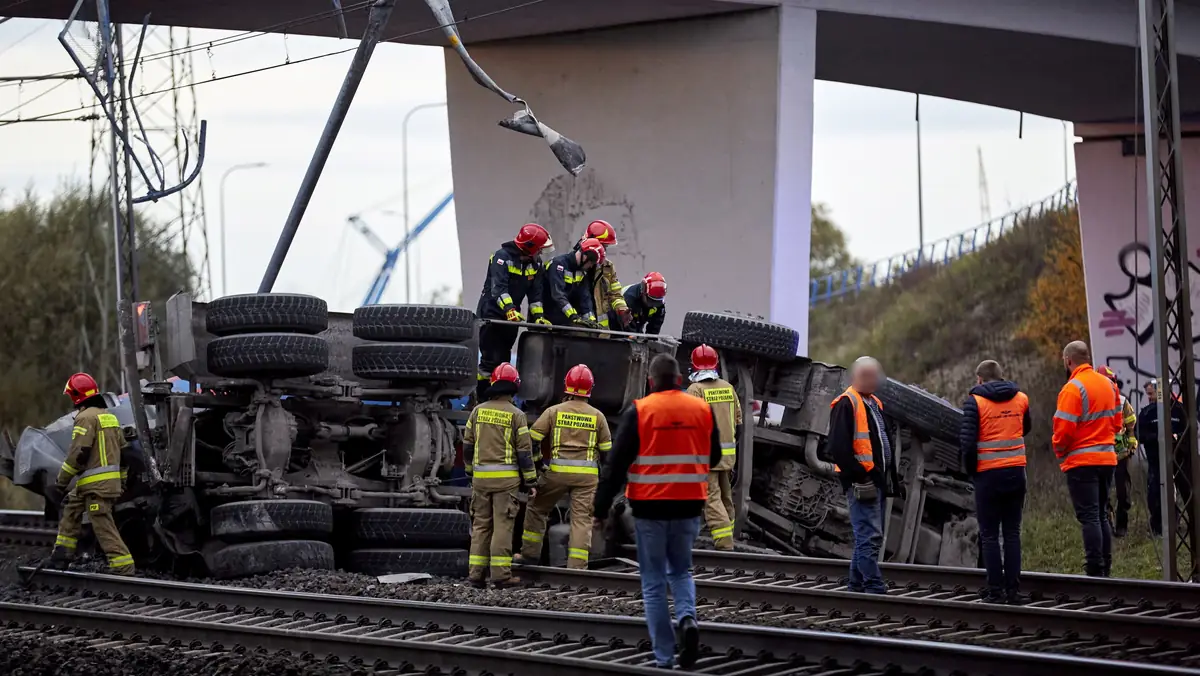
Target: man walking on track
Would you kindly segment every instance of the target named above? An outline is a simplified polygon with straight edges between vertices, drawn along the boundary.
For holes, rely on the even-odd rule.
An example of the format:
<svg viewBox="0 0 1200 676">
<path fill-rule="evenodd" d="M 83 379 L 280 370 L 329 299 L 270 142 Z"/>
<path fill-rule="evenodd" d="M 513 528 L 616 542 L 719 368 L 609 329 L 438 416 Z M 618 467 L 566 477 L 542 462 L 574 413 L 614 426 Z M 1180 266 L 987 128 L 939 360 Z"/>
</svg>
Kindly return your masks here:
<svg viewBox="0 0 1200 676">
<path fill-rule="evenodd" d="M 694 665 L 699 653 L 699 630 L 695 617 L 695 588 L 690 572 L 692 561 L 691 551 L 700 527 L 700 520 L 707 498 L 709 469 L 721 460 L 720 438 L 713 408 L 701 399 L 682 392 L 683 377 L 675 358 L 660 354 L 650 363 L 650 394 L 634 403 L 622 417 L 611 459 L 597 493 L 595 515 L 598 522 L 606 518 L 616 493 L 628 481 L 626 493 L 636 524 L 636 537 L 645 611 L 657 667 L 667 669 L 675 667 L 676 628 L 682 641 L 678 662 L 684 669 Z M 667 586 L 673 596 L 677 622 L 673 627 L 667 601 Z"/>
</svg>

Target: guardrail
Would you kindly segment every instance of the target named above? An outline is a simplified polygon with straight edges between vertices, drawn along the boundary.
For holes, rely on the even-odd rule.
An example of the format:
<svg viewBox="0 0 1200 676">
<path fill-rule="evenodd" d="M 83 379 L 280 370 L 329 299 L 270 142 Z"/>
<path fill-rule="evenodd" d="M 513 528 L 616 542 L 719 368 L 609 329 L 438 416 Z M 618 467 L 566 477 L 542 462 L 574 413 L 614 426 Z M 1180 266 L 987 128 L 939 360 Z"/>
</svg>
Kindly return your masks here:
<svg viewBox="0 0 1200 676">
<path fill-rule="evenodd" d="M 944 265 L 987 246 L 1023 223 L 1077 202 L 1077 184 L 1073 181 L 1041 201 L 1023 207 L 975 227 L 928 244 L 923 248 L 914 249 L 871 263 L 850 268 L 811 280 L 810 285 L 810 307 L 870 288 L 887 285 L 904 275 L 923 267 Z"/>
</svg>

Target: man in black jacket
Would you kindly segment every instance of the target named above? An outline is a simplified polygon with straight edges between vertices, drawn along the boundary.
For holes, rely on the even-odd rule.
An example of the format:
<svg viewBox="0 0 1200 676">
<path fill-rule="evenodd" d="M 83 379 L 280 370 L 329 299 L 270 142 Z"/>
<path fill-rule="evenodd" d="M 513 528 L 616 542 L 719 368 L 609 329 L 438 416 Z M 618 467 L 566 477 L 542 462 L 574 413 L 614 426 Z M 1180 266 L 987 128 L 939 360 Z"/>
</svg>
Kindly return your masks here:
<svg viewBox="0 0 1200 676">
<path fill-rule="evenodd" d="M 879 565 L 886 521 L 887 497 L 903 495 L 898 475 L 898 457 L 894 431 L 888 429 L 883 414 L 882 403 L 873 395 L 883 378 L 881 366 L 875 358 L 863 356 L 851 366 L 851 387 L 832 402 L 828 442 L 847 500 L 854 537 L 854 552 L 851 559 L 848 587 L 850 591 L 886 594 L 886 588 Z"/>
<path fill-rule="evenodd" d="M 999 362 L 985 359 L 976 369 L 977 381 L 962 405 L 963 413 L 959 436 L 962 467 L 974 482 L 976 510 L 980 531 L 980 548 L 987 575 L 987 586 L 982 596 L 986 602 L 1019 604 L 1019 578 L 1021 567 L 1021 549 L 1020 532 L 1026 489 L 1026 459 L 1024 438 L 1031 430 L 1028 400 L 1015 383 L 1003 379 L 1003 372 Z M 1003 549 L 999 542 L 1003 532 Z"/>
<path fill-rule="evenodd" d="M 1144 388 L 1148 402 L 1137 415 L 1136 435 L 1145 454 L 1147 463 L 1147 504 L 1151 531 L 1154 537 L 1161 537 L 1163 532 L 1163 518 L 1161 506 L 1161 466 L 1159 428 L 1159 414 L 1158 393 L 1156 381 L 1152 380 L 1145 383 Z M 1173 401 L 1171 417 L 1171 428 L 1174 435 L 1182 432 L 1184 416 L 1182 406 Z"/>
</svg>

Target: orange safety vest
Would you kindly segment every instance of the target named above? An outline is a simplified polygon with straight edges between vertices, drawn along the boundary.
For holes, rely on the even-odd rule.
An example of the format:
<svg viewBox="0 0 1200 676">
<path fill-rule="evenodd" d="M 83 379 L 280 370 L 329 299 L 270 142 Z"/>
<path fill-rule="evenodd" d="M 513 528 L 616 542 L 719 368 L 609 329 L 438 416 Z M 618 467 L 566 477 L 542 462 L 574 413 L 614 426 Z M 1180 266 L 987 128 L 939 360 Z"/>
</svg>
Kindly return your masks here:
<svg viewBox="0 0 1200 676">
<path fill-rule="evenodd" d="M 1070 381 L 1060 391 L 1054 419 L 1053 441 L 1060 469 L 1064 472 L 1080 466 L 1115 466 L 1117 462 L 1115 450 L 1115 435 L 1125 426 L 1115 384 L 1085 364 L 1072 372 Z"/>
<path fill-rule="evenodd" d="M 626 495 L 630 500 L 706 500 L 712 435 L 714 421 L 711 407 L 702 400 L 678 389 L 653 393 L 636 401 L 639 442 L 638 458 L 629 468 Z"/>
<path fill-rule="evenodd" d="M 1023 437 L 1023 419 L 1029 407 L 1028 397 L 1020 391 L 1011 400 L 1004 402 L 996 402 L 979 395 L 973 395 L 977 405 L 979 416 L 979 426 L 977 444 L 977 472 L 1010 467 L 1026 467 L 1025 443 Z"/>
<path fill-rule="evenodd" d="M 855 422 L 855 431 L 853 441 L 853 448 L 856 460 L 869 472 L 874 469 L 873 450 L 871 443 L 866 408 L 861 395 L 851 387 L 831 402 L 831 408 L 844 397 L 848 397 L 853 406 Z M 883 406 L 879 399 L 873 393 L 870 397 L 882 413 Z M 840 467 L 835 465 L 835 472 L 840 473 Z M 880 434 L 884 434 L 884 430 L 880 430 Z"/>
</svg>

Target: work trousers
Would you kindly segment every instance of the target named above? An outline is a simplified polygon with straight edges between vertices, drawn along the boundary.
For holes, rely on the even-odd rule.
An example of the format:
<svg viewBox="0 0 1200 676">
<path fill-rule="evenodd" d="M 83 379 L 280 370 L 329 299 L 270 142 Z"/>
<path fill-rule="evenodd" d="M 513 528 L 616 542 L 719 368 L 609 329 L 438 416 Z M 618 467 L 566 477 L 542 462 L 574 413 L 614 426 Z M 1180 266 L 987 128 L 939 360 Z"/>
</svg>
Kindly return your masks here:
<svg viewBox="0 0 1200 676">
<path fill-rule="evenodd" d="M 1145 452 L 1147 463 L 1147 504 L 1149 516 L 1149 523 L 1152 534 L 1161 538 L 1163 531 L 1161 496 L 1161 473 L 1160 469 L 1161 461 L 1158 446 L 1145 446 Z"/>
<path fill-rule="evenodd" d="M 983 561 L 986 572 L 986 589 L 988 601 L 1013 600 L 1019 595 L 1021 563 L 1021 525 L 1026 489 L 1025 469 L 1021 467 L 1011 467 L 978 472 L 973 479 Z"/>
<path fill-rule="evenodd" d="M 1115 492 L 1116 498 L 1115 523 L 1115 532 L 1119 535 L 1123 536 L 1127 530 L 1129 515 L 1132 506 L 1131 499 L 1131 493 L 1130 456 L 1118 461 L 1114 473 Z"/>
<path fill-rule="evenodd" d="M 567 564 L 568 568 L 587 569 L 593 529 L 592 517 L 594 501 L 598 483 L 598 476 L 547 471 L 542 476 L 537 485 L 535 498 L 527 505 L 522 536 L 522 557 L 531 563 L 537 563 L 540 559 L 549 514 L 563 496 L 570 493 L 570 529 Z"/>
<path fill-rule="evenodd" d="M 513 532 L 515 520 L 519 510 L 518 489 L 516 485 L 503 488 L 493 488 L 474 485 L 470 510 L 473 524 L 470 550 L 468 578 L 474 582 L 481 582 L 486 578 L 490 567 L 490 579 L 494 582 L 505 582 L 511 578 Z"/>
<path fill-rule="evenodd" d="M 1108 495 L 1114 472 L 1113 466 L 1091 466 L 1074 467 L 1066 472 L 1069 492 L 1077 519 L 1081 525 L 1085 557 L 1085 571 L 1088 576 L 1099 577 L 1108 577 L 1111 569 L 1112 551 L 1112 529 L 1108 509 Z"/>
<path fill-rule="evenodd" d="M 879 495 L 873 502 L 860 502 L 854 496 L 854 491 L 852 485 L 847 491 L 846 496 L 854 538 L 854 548 L 850 563 L 848 587 L 850 591 L 878 594 L 886 594 L 887 589 L 883 579 L 878 559 L 883 543 L 883 517 L 887 502 L 883 495 L 883 491 L 879 491 Z"/>
<path fill-rule="evenodd" d="M 83 514 L 87 514 L 97 541 L 107 557 L 110 573 L 122 575 L 132 575 L 134 571 L 134 561 L 116 526 L 112 512 L 115 499 L 98 497 L 87 495 L 82 496 L 73 491 L 68 496 L 63 508 L 56 541 L 56 550 L 60 552 L 59 557 L 68 559 L 73 558 L 82 529 Z"/>
<path fill-rule="evenodd" d="M 732 489 L 729 471 L 711 471 L 708 476 L 708 496 L 704 511 L 704 518 L 713 538 L 715 548 L 721 550 L 733 550 L 733 527 L 735 514 L 732 496 Z"/>
<path fill-rule="evenodd" d="M 501 363 L 509 362 L 512 357 L 512 349 L 517 339 L 519 331 L 519 326 L 497 321 L 481 325 L 479 340 L 480 360 L 477 389 L 477 397 L 479 401 L 483 401 L 484 393 L 490 384 L 490 374 Z"/>
<path fill-rule="evenodd" d="M 686 616 L 695 619 L 695 586 L 691 575 L 692 549 L 700 528 L 700 518 L 665 520 L 635 519 L 638 558 L 644 608 L 656 664 L 661 667 L 673 666 L 676 646 L 675 628 Z M 674 599 L 674 623 L 668 603 L 667 595 L 668 587 Z"/>
</svg>

